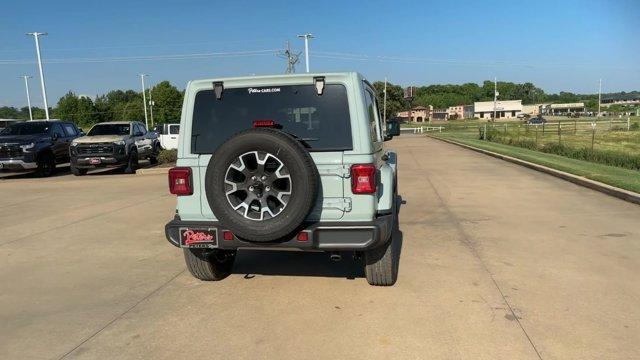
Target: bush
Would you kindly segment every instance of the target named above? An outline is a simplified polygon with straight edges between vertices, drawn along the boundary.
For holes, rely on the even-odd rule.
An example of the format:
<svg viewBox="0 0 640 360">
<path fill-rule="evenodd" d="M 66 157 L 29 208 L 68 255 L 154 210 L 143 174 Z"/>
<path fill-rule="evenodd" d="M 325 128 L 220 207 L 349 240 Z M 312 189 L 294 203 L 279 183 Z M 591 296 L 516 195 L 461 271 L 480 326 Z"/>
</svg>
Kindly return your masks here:
<svg viewBox="0 0 640 360">
<path fill-rule="evenodd" d="M 640 130 L 640 123 L 638 122 L 633 122 L 630 126 L 629 130 Z"/>
<path fill-rule="evenodd" d="M 612 166 L 620 167 L 635 170 L 640 170 L 640 156 L 634 154 L 608 150 L 593 150 L 589 148 L 576 148 L 556 143 L 547 143 L 540 149 L 542 152 L 554 154 L 576 159 Z"/>
<path fill-rule="evenodd" d="M 159 154 L 157 159 L 158 159 L 159 164 L 168 164 L 175 163 L 177 160 L 177 151 L 176 149 L 172 149 L 170 150 L 161 150 Z"/>
</svg>

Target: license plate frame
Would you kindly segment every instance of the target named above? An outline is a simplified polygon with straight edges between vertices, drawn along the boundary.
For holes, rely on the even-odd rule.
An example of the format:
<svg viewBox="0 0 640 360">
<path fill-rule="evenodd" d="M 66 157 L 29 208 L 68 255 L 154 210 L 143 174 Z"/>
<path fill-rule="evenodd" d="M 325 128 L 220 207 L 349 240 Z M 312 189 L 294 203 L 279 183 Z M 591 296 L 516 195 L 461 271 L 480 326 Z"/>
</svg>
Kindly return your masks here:
<svg viewBox="0 0 640 360">
<path fill-rule="evenodd" d="M 97 165 L 101 164 L 101 159 L 99 158 L 90 158 L 89 163 L 92 165 Z"/>
<path fill-rule="evenodd" d="M 213 227 L 179 227 L 180 246 L 184 248 L 216 248 L 218 244 L 218 233 L 217 228 Z"/>
</svg>

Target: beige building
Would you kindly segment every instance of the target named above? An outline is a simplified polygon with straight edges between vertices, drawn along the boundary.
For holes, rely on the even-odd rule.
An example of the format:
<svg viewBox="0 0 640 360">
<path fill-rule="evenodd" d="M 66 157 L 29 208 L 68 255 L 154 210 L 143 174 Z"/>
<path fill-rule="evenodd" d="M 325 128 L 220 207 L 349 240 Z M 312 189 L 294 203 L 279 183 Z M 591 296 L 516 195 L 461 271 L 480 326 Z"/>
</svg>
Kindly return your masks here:
<svg viewBox="0 0 640 360">
<path fill-rule="evenodd" d="M 432 106 L 427 107 L 421 106 L 417 106 L 411 109 L 411 114 L 407 111 L 399 112 L 395 115 L 400 118 L 408 119 L 407 121 L 418 123 L 429 122 L 432 115 L 433 110 Z"/>
<path fill-rule="evenodd" d="M 448 108 L 447 107 L 448 117 L 450 119 L 461 119 L 465 118 L 465 106 L 463 105 L 460 105 L 456 106 L 452 106 Z"/>
<path fill-rule="evenodd" d="M 474 102 L 474 116 L 481 119 L 493 119 L 494 111 L 496 115 L 496 119 L 508 119 L 515 118 L 523 111 L 522 100 L 502 100 L 495 102 L 495 110 L 494 108 L 494 101 L 478 102 Z"/>
</svg>

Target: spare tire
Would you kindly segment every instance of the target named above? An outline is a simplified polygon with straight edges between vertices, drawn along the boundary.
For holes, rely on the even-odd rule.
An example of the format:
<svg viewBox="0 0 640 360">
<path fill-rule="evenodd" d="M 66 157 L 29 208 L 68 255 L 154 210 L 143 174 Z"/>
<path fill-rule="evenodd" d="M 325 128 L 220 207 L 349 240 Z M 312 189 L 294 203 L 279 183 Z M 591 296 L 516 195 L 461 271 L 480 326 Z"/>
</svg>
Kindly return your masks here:
<svg viewBox="0 0 640 360">
<path fill-rule="evenodd" d="M 319 174 L 309 152 L 293 137 L 283 132 L 269 128 L 255 128 L 238 133 L 221 145 L 214 153 L 208 165 L 205 178 L 205 191 L 210 208 L 223 227 L 231 231 L 241 239 L 260 242 L 272 241 L 285 238 L 294 232 L 300 225 L 314 206 L 318 191 Z"/>
</svg>

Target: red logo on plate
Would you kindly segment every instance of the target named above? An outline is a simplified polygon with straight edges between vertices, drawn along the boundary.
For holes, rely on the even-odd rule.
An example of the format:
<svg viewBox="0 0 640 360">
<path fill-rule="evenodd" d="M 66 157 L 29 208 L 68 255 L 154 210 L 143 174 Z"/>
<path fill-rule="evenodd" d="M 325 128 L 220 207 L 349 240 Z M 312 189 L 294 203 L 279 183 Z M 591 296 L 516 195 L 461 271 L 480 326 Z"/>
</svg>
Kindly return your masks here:
<svg viewBox="0 0 640 360">
<path fill-rule="evenodd" d="M 183 244 L 188 245 L 201 242 L 209 242 L 213 240 L 213 235 L 205 233 L 206 232 L 200 232 L 192 230 L 186 230 L 183 234 L 183 235 L 185 239 Z"/>
</svg>

